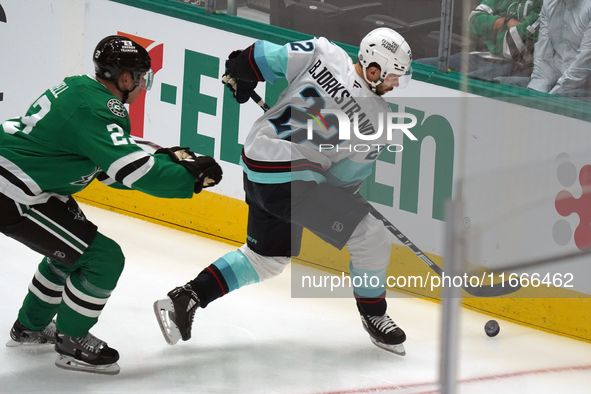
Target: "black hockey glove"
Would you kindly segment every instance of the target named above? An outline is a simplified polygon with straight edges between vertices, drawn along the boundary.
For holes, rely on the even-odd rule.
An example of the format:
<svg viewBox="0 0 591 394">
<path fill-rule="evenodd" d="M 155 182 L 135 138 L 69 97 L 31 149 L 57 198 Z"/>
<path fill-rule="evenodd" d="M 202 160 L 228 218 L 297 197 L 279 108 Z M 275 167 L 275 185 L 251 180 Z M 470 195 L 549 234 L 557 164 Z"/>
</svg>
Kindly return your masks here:
<svg viewBox="0 0 591 394">
<path fill-rule="evenodd" d="M 154 154 L 164 153 L 171 157 L 173 161 L 187 168 L 195 177 L 195 182 L 194 193 L 200 193 L 203 188 L 211 187 L 216 185 L 222 180 L 222 170 L 218 163 L 210 156 L 201 156 L 197 157 L 189 148 L 173 147 L 158 149 Z"/>
<path fill-rule="evenodd" d="M 234 78 L 229 74 L 225 74 L 222 78 L 222 82 L 233 92 L 233 96 L 239 104 L 243 104 L 249 100 L 257 85 L 257 82 L 249 82 L 238 80 Z"/>
<path fill-rule="evenodd" d="M 229 56 L 225 64 L 226 70 L 222 80 L 230 89 L 234 94 L 235 99 L 241 104 L 247 102 L 250 98 L 251 94 L 257 86 L 258 81 L 264 81 L 262 74 L 258 67 L 254 58 L 254 45 L 242 50 L 237 50 L 232 52 Z M 225 77 L 231 83 L 224 82 Z"/>
<path fill-rule="evenodd" d="M 225 63 L 226 69 L 224 73 L 230 75 L 238 80 L 249 82 L 265 81 L 254 57 L 254 45 L 242 50 L 236 50 L 231 53 Z"/>
</svg>

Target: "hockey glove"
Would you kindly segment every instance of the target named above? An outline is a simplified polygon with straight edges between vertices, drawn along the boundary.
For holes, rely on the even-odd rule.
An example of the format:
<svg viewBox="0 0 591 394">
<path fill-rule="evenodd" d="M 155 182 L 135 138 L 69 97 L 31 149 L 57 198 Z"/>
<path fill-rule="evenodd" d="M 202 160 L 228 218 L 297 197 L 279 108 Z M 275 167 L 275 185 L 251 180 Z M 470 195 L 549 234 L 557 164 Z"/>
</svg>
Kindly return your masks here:
<svg viewBox="0 0 591 394">
<path fill-rule="evenodd" d="M 244 50 L 236 50 L 231 53 L 225 63 L 226 68 L 225 73 L 230 75 L 238 80 L 249 82 L 265 81 L 254 57 L 254 44 Z"/>
<path fill-rule="evenodd" d="M 247 102 L 257 85 L 258 81 L 264 81 L 262 74 L 258 67 L 254 58 L 254 44 L 244 50 L 237 50 L 232 52 L 225 63 L 226 69 L 225 73 L 222 79 L 234 94 L 234 97 L 239 104 Z M 235 82 L 229 84 L 224 81 L 224 78 Z"/>
<path fill-rule="evenodd" d="M 216 185 L 222 180 L 222 170 L 218 163 L 210 156 L 201 156 L 197 157 L 189 148 L 173 147 L 171 148 L 162 148 L 157 150 L 154 154 L 163 153 L 168 155 L 172 160 L 188 169 L 195 177 L 195 182 L 194 193 L 198 193 L 202 191 L 203 188 L 211 187 Z"/>
<path fill-rule="evenodd" d="M 239 104 L 243 104 L 249 100 L 257 85 L 257 82 L 249 82 L 238 80 L 226 73 L 222 78 L 222 82 L 233 92 L 234 97 Z"/>
</svg>

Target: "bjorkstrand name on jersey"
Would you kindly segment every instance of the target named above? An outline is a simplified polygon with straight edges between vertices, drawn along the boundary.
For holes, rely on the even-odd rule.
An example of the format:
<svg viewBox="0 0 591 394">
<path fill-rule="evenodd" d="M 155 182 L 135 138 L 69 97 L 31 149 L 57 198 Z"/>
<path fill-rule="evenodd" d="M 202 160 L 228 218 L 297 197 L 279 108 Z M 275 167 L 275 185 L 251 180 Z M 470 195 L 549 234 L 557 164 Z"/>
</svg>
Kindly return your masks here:
<svg viewBox="0 0 591 394">
<path fill-rule="evenodd" d="M 318 60 L 308 71 L 311 76 L 324 91 L 333 98 L 335 103 L 339 105 L 341 110 L 348 117 L 350 122 L 355 121 L 356 127 L 360 134 L 367 136 L 377 134 L 374 126 L 365 112 L 362 112 L 362 108 L 340 82 L 336 79 L 332 73 L 326 66 L 322 66 L 322 60 Z M 415 115 L 401 113 L 392 114 L 391 118 L 406 118 L 411 119 L 411 123 L 407 124 L 394 124 L 395 128 L 401 130 L 412 140 L 417 140 L 408 130 L 416 125 L 417 121 Z"/>
<path fill-rule="evenodd" d="M 323 65 L 322 60 L 318 60 L 308 71 L 311 76 L 322 89 L 333 99 L 335 103 L 341 106 L 341 110 L 348 116 L 350 121 L 354 120 L 354 115 L 358 112 L 358 122 L 359 130 L 363 135 L 375 134 L 375 130 L 373 125 L 370 121 L 365 113 L 361 112 L 362 108 L 351 95 L 344 85 L 337 80 L 329 69 Z M 346 97 L 349 99 L 345 102 Z"/>
<path fill-rule="evenodd" d="M 322 70 L 318 71 L 318 70 L 322 64 L 322 60 L 318 60 L 308 71 L 313 79 L 334 99 L 339 105 L 344 99 L 342 98 L 351 96 L 350 92 L 346 90 L 344 85 L 340 83 L 328 69 L 326 66 L 323 66 Z"/>
<path fill-rule="evenodd" d="M 373 124 L 361 107 L 351 95 L 344 85 L 338 81 L 328 67 L 324 66 L 322 60 L 318 60 L 308 71 L 311 76 L 316 82 L 340 107 L 341 111 L 335 110 L 325 110 L 335 115 L 339 120 L 339 140 L 348 140 L 350 137 L 350 122 L 353 122 L 353 130 L 356 135 L 364 140 L 380 139 L 384 129 L 383 124 L 383 113 L 378 114 L 379 130 L 376 132 Z M 413 114 L 399 113 L 389 113 L 385 115 L 388 123 L 387 127 L 388 140 L 392 140 L 392 130 L 397 129 L 401 130 L 412 140 L 418 140 L 408 129 L 414 127 L 418 121 Z M 387 145 L 383 144 L 362 144 L 362 147 L 352 146 L 341 148 L 349 150 L 353 149 L 355 152 L 364 152 L 376 150 L 379 152 Z M 336 147 L 339 151 L 339 145 L 335 146 L 331 144 L 321 144 L 319 150 L 329 150 Z M 407 124 L 403 123 L 399 124 L 390 122 L 395 118 L 409 119 L 412 121 Z M 392 144 L 393 152 L 398 152 L 402 151 L 402 146 L 397 144 Z M 308 139 L 312 139 L 313 130 L 309 127 L 308 132 Z M 387 150 L 392 151 L 388 145 Z M 326 112 L 322 108 L 321 113 Z"/>
</svg>

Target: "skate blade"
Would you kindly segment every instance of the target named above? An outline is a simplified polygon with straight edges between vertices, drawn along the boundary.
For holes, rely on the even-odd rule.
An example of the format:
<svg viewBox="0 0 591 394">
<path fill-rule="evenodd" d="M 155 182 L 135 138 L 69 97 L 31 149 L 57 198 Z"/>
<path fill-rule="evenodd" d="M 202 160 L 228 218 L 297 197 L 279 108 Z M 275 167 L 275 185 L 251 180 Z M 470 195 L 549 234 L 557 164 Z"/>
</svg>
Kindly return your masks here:
<svg viewBox="0 0 591 394">
<path fill-rule="evenodd" d="M 6 343 L 6 347 L 17 347 L 24 346 L 24 344 L 23 342 L 19 342 L 15 341 L 12 339 L 11 339 Z"/>
<path fill-rule="evenodd" d="M 83 372 L 101 374 L 112 375 L 117 375 L 120 371 L 120 366 L 116 363 L 104 365 L 92 365 L 76 359 L 74 357 L 61 354 L 58 354 L 55 363 L 57 367 L 62 369 Z"/>
<path fill-rule="evenodd" d="M 6 347 L 23 347 L 30 348 L 43 347 L 47 345 L 54 345 L 54 343 L 50 342 L 18 342 L 12 339 L 11 339 L 6 343 Z"/>
<path fill-rule="evenodd" d="M 177 343 L 181 338 L 181 334 L 179 329 L 177 325 L 171 320 L 169 316 L 168 311 L 174 312 L 174 307 L 171 298 L 164 299 L 158 300 L 154 303 L 154 311 L 159 325 L 162 333 L 166 341 L 169 345 L 173 345 Z"/>
<path fill-rule="evenodd" d="M 385 344 L 377 341 L 372 338 L 370 338 L 373 344 L 378 347 L 384 350 L 391 352 L 400 356 L 405 356 L 406 354 L 405 348 L 403 344 L 399 344 L 393 345 Z"/>
</svg>

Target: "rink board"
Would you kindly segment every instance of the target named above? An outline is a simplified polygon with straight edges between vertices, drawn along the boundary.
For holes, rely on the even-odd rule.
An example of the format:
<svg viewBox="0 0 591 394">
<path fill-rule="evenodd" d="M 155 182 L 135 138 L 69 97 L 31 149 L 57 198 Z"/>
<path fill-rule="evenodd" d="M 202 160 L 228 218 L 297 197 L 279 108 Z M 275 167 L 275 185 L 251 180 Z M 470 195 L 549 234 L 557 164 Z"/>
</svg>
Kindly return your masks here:
<svg viewBox="0 0 591 394">
<path fill-rule="evenodd" d="M 1 62 L 0 69 L 7 78 L 0 88 L 4 93 L 0 108 L 2 119 L 17 115 L 34 100 L 41 87 L 53 86 L 66 75 L 93 72 L 90 55 L 96 42 L 106 35 L 119 33 L 133 37 L 150 51 L 156 73 L 156 85 L 130 109 L 134 134 L 167 146 L 189 146 L 198 153 L 214 156 L 224 168 L 224 180 L 219 186 L 189 200 L 158 200 L 133 192 L 123 192 L 92 185 L 77 197 L 82 201 L 180 229 L 238 244 L 245 242 L 246 206 L 243 201 L 242 170 L 238 164 L 240 150 L 251 125 L 261 112 L 252 101 L 239 107 L 219 81 L 225 59 L 232 50 L 246 47 L 259 38 L 281 44 L 288 41 L 305 39 L 309 36 L 222 14 L 211 16 L 198 7 L 170 1 L 125 1 L 89 0 L 85 2 L 54 1 L 50 4 L 37 0 L 35 6 L 22 7 L 18 1 L 2 3 L 9 23 L 0 25 L 1 33 L 11 37 L 8 50 L 30 49 L 22 54 L 21 62 Z M 468 95 L 457 90 L 462 82 L 458 74 L 440 75 L 427 66 L 415 65 L 414 85 L 387 98 L 394 110 L 413 113 L 419 121 L 413 131 L 419 138 L 418 143 L 399 138 L 405 149 L 403 154 L 382 154 L 370 179 L 364 184 L 363 193 L 371 201 L 414 242 L 440 265 L 444 247 L 445 226 L 443 214 L 444 203 L 455 193 L 454 182 L 463 177 L 497 179 L 495 173 L 518 168 L 523 163 L 542 163 L 527 171 L 528 179 L 542 179 L 534 188 L 523 188 L 526 183 L 516 176 L 506 195 L 522 197 L 525 203 L 535 200 L 538 193 L 552 198 L 564 190 L 570 190 L 576 201 L 582 193 L 580 183 L 565 185 L 560 175 L 565 163 L 579 171 L 589 164 L 581 149 L 591 144 L 588 128 L 589 106 L 575 102 L 566 102 L 533 92 L 527 92 L 527 100 L 516 104 L 510 99 L 524 93 L 520 90 L 472 81 L 465 86 Z M 557 333 L 591 341 L 590 316 L 579 312 L 587 309 L 591 283 L 589 265 L 582 259 L 567 266 L 575 275 L 574 289 L 522 289 L 511 299 L 464 299 L 467 306 Z M 509 250 L 511 258 L 526 257 L 535 250 L 534 258 L 577 250 L 573 236 L 567 237 L 564 229 L 574 230 L 580 224 L 576 210 L 566 218 L 558 213 L 553 204 L 546 203 L 532 210 L 523 223 L 510 223 L 521 237 L 498 237 L 500 250 Z M 328 272 L 348 271 L 348 254 L 323 244 L 308 234 L 299 262 L 324 268 Z M 406 248 L 394 246 L 389 275 L 427 275 L 433 273 Z M 501 201 L 486 193 L 476 191 L 468 196 L 472 223 L 487 222 L 477 216 L 493 207 L 511 209 L 511 201 Z M 497 237 L 487 236 L 476 256 L 499 263 L 508 263 L 497 255 Z M 258 92 L 272 104 L 283 87 L 259 83 Z M 440 295 L 421 288 L 404 288 L 404 292 L 427 298 Z M 563 273 L 563 265 L 548 266 L 553 273 Z M 342 45 L 353 57 L 356 48 Z M 24 72 L 33 77 L 24 81 L 18 77 Z"/>
<path fill-rule="evenodd" d="M 246 236 L 247 207 L 244 202 L 205 191 L 190 200 L 162 200 L 134 191 L 125 192 L 106 187 L 94 181 L 87 189 L 76 195 L 77 200 L 119 213 L 136 217 L 180 230 L 238 245 L 243 244 Z M 588 327 L 589 317 L 587 313 L 581 313 L 591 307 L 590 298 L 580 298 L 579 294 L 565 290 L 555 289 L 560 292 L 556 298 L 544 298 L 537 294 L 526 293 L 518 298 L 501 297 L 489 298 L 464 298 L 462 302 L 464 306 L 477 311 L 509 320 L 528 326 L 553 333 L 591 342 L 591 333 Z M 306 231 L 304 237 L 302 254 L 294 259 L 295 263 L 306 265 L 321 269 L 332 275 L 338 275 L 342 272 L 348 273 L 349 256 L 346 250 L 339 251 L 328 245 L 312 234 Z M 394 244 L 388 274 L 396 276 L 402 275 L 426 277 L 426 266 L 408 249 Z M 398 290 L 404 296 L 409 295 L 437 302 L 439 293 L 413 287 L 391 289 Z M 436 264 L 441 264 L 441 256 L 429 255 Z"/>
</svg>

